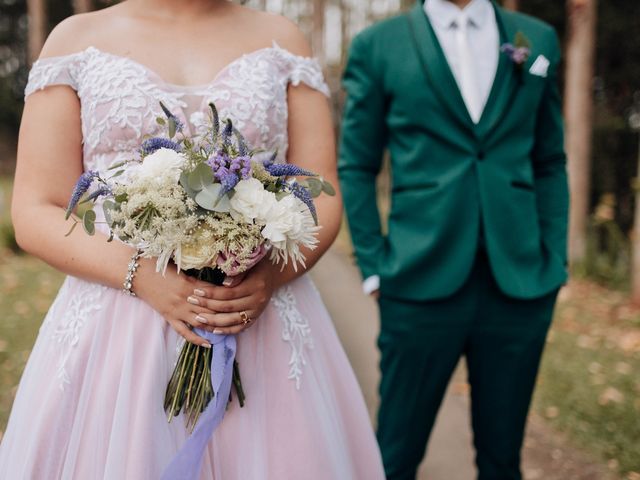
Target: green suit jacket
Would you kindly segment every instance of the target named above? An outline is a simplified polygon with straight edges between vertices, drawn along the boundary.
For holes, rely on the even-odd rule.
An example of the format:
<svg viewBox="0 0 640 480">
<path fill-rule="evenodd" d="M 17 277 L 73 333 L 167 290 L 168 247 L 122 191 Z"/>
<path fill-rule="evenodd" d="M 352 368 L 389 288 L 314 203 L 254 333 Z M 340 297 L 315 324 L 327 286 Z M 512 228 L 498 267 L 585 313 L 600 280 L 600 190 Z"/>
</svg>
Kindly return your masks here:
<svg viewBox="0 0 640 480">
<path fill-rule="evenodd" d="M 421 301 L 445 298 L 462 286 L 472 269 L 480 240 L 485 246 L 496 281 L 506 296 L 522 299 L 538 298 L 556 289 L 566 281 L 566 248 L 568 193 L 560 100 L 557 77 L 561 53 L 553 27 L 531 17 L 502 9 L 494 3 L 502 43 L 512 42 L 521 31 L 531 42 L 531 53 L 525 65 L 517 66 L 506 54 L 501 53 L 495 81 L 487 104 L 478 125 L 471 120 L 452 73 L 423 8 L 421 1 L 407 14 L 391 18 L 366 29 L 353 40 L 343 81 L 347 94 L 342 132 L 339 172 L 356 257 L 363 276 L 380 275 L 382 295 L 403 299 Z M 376 199 L 375 181 L 386 149 L 391 156 L 392 182 L 391 206 L 387 235 L 383 234 Z M 528 71 L 541 54 L 550 64 L 546 76 L 537 76 Z"/>
</svg>

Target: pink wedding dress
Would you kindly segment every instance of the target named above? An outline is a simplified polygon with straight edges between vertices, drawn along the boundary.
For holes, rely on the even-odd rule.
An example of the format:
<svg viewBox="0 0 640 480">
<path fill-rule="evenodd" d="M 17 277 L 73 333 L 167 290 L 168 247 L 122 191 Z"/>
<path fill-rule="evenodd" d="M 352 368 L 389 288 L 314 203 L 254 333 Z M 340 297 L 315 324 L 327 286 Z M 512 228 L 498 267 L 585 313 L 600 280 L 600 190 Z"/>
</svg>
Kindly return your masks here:
<svg viewBox="0 0 640 480">
<path fill-rule="evenodd" d="M 113 289 L 68 276 L 43 323 L 20 384 L 0 450 L 0 479 L 157 480 L 187 437 L 181 416 L 169 424 L 162 407 L 165 390 L 182 341 L 161 316 L 144 302 Z M 306 274 L 275 293 L 268 308 L 254 326 L 238 336 L 238 357 L 248 402 L 242 410 L 234 401 L 207 448 L 201 472 L 201 479 L 232 480 L 350 480 L 376 480 L 384 478 L 380 456 L 356 379 L 319 295 Z M 204 126 L 210 101 L 244 133 L 252 146 L 279 151 L 279 161 L 285 162 L 287 147 L 287 87 L 302 82 L 328 95 L 318 62 L 292 54 L 275 45 L 242 56 L 223 69 L 210 83 L 200 86 L 183 86 L 166 83 L 154 72 L 133 60 L 91 48 L 75 54 L 39 60 L 32 68 L 25 96 L 55 84 L 73 87 L 81 101 L 84 169 L 104 170 L 114 162 L 131 157 L 145 134 L 156 132 L 161 100 L 185 123 L 188 133 L 197 134 Z"/>
</svg>

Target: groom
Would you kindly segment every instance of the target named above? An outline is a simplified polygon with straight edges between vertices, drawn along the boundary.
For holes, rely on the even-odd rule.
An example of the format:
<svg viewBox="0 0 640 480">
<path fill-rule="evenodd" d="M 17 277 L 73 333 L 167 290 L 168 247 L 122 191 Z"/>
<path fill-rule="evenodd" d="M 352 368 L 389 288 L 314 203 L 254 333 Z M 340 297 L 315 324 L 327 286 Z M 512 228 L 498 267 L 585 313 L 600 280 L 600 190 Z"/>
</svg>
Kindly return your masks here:
<svg viewBox="0 0 640 480">
<path fill-rule="evenodd" d="M 473 429 L 479 480 L 520 479 L 520 454 L 528 409 L 558 289 L 566 280 L 566 240 L 568 196 L 560 100 L 557 82 L 560 50 L 554 29 L 537 19 L 504 10 L 490 0 L 425 0 L 406 14 L 376 24 L 354 38 L 344 79 L 347 94 L 339 169 L 351 233 L 366 292 L 380 296 L 381 403 L 378 420 L 378 437 L 388 479 L 414 479 L 445 390 L 460 356 L 465 355 L 471 387 Z M 392 180 L 391 209 L 386 230 L 382 229 L 376 201 L 376 182 L 385 150 L 390 154 Z"/>
</svg>

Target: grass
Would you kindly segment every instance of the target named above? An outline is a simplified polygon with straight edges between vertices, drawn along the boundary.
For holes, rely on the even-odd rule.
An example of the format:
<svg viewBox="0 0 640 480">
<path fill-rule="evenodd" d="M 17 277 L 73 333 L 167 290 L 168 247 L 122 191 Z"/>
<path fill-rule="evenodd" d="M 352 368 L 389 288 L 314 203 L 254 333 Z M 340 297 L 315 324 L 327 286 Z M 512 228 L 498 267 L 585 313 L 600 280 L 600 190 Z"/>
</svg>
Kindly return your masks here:
<svg viewBox="0 0 640 480">
<path fill-rule="evenodd" d="M 534 406 L 555 429 L 566 433 L 575 444 L 594 454 L 608 464 L 611 469 L 634 479 L 640 478 L 640 420 L 640 310 L 628 304 L 624 295 L 587 281 L 576 280 L 560 303 L 543 362 Z"/>
</svg>

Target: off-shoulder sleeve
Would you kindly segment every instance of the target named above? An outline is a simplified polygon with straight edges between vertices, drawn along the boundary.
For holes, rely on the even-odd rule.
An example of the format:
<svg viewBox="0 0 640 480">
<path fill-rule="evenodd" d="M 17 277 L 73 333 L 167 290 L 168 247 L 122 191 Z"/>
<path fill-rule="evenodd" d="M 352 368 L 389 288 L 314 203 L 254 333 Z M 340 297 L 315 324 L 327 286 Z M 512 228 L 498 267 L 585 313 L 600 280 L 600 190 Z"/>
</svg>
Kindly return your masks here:
<svg viewBox="0 0 640 480">
<path fill-rule="evenodd" d="M 299 56 L 292 53 L 287 50 L 280 47 L 274 41 L 274 46 L 283 57 L 286 68 L 286 72 L 289 83 L 295 86 L 303 83 L 319 91 L 330 98 L 330 90 L 325 80 L 320 64 L 316 58 Z"/>
<path fill-rule="evenodd" d="M 77 91 L 78 89 L 79 69 L 81 68 L 80 53 L 70 55 L 46 58 L 37 60 L 33 65 L 29 75 L 27 84 L 25 88 L 25 98 L 35 92 L 54 85 L 67 85 Z"/>
</svg>

